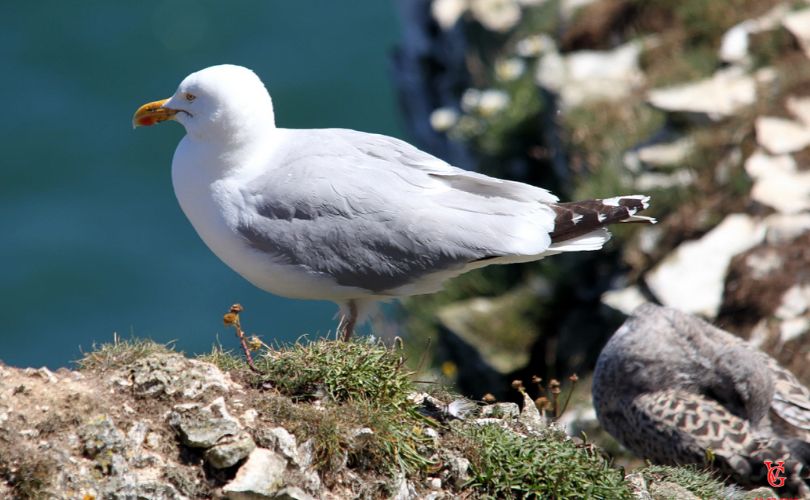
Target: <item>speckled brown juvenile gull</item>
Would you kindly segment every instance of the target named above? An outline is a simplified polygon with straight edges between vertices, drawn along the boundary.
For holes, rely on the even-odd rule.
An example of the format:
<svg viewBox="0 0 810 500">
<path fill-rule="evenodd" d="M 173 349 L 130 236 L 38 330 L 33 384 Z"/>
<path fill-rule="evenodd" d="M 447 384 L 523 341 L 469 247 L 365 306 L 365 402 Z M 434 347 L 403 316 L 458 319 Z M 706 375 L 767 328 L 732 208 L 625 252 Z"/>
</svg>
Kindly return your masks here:
<svg viewBox="0 0 810 500">
<path fill-rule="evenodd" d="M 739 338 L 694 317 L 673 309 L 646 304 L 639 307 L 610 340 L 600 355 L 594 375 L 593 400 L 599 420 L 606 430 L 637 455 L 661 464 L 711 464 L 740 484 L 751 485 L 767 485 L 764 460 L 785 461 L 788 478 L 787 489 L 808 499 L 810 492 L 806 483 L 810 458 L 810 391 L 771 358 Z"/>
</svg>

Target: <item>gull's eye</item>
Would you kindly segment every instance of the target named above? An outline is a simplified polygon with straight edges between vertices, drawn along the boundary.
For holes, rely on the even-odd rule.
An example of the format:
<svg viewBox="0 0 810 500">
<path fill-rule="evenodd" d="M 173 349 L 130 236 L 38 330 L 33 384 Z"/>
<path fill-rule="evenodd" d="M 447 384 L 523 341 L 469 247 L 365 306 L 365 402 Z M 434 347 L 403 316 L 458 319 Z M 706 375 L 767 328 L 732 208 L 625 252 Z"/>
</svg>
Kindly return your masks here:
<svg viewBox="0 0 810 500">
<path fill-rule="evenodd" d="M 196 96 L 190 93 L 185 93 L 184 97 L 186 101 L 191 102 L 195 100 L 196 98 Z"/>
</svg>

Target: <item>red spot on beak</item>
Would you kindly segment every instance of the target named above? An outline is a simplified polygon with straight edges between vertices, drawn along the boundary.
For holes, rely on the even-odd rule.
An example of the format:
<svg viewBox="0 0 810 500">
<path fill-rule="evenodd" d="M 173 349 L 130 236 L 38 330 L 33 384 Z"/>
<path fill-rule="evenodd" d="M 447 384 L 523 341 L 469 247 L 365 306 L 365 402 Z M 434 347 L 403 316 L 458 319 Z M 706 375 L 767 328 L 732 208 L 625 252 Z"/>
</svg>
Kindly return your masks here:
<svg viewBox="0 0 810 500">
<path fill-rule="evenodd" d="M 167 98 L 162 100 L 148 103 L 140 107 L 135 114 L 132 122 L 134 126 L 150 126 L 160 122 L 173 119 L 177 112 L 176 110 L 163 107 L 163 105 L 167 102 Z"/>
</svg>

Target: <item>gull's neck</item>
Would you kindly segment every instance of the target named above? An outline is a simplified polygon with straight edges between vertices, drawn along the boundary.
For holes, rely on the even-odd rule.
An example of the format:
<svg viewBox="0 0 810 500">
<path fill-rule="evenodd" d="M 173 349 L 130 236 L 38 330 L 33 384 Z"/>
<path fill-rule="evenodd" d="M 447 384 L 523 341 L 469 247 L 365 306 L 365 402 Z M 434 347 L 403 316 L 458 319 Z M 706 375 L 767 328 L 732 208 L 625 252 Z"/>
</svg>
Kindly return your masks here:
<svg viewBox="0 0 810 500">
<path fill-rule="evenodd" d="M 227 177 L 252 166 L 258 159 L 266 157 L 279 140 L 279 131 L 271 121 L 251 126 L 242 126 L 228 134 L 219 134 L 213 137 L 199 136 L 188 133 L 181 142 L 175 156 L 175 162 L 186 163 L 184 170 L 211 181 Z"/>
<path fill-rule="evenodd" d="M 190 164 L 180 168 L 190 174 L 195 171 L 210 180 L 225 178 L 239 171 L 249 167 L 264 156 L 269 146 L 275 143 L 278 136 L 278 130 L 275 125 L 274 112 L 271 97 L 265 92 L 262 96 L 244 96 L 224 105 L 210 114 L 209 122 L 191 123 L 186 128 L 187 134 L 179 146 L 177 152 L 184 151 L 183 155 L 176 155 L 175 160 Z"/>
<path fill-rule="evenodd" d="M 261 146 L 261 142 L 274 135 L 277 130 L 273 121 L 261 123 L 243 123 L 237 126 L 218 128 L 214 133 L 202 134 L 187 133 L 187 139 L 196 145 L 195 147 L 206 149 L 211 153 L 247 151 Z"/>
</svg>

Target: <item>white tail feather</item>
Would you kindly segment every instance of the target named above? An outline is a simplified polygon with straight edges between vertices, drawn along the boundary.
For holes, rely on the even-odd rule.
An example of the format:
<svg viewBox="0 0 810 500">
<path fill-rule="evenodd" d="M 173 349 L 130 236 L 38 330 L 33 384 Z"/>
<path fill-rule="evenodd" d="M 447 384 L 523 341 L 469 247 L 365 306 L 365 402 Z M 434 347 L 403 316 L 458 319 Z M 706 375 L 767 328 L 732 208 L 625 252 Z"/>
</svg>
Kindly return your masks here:
<svg viewBox="0 0 810 500">
<path fill-rule="evenodd" d="M 580 236 L 552 244 L 547 251 L 565 252 L 570 251 L 586 251 L 599 250 L 611 237 L 610 233 L 606 228 L 601 228 Z"/>
</svg>

